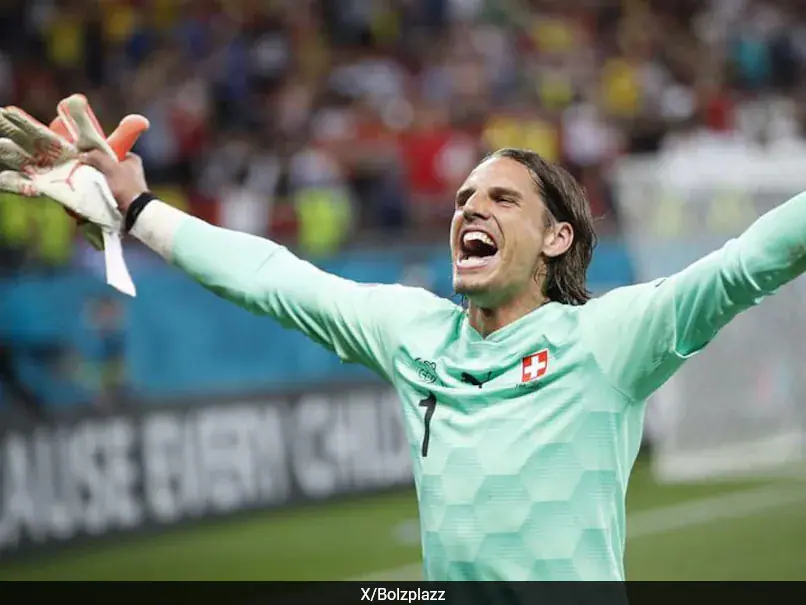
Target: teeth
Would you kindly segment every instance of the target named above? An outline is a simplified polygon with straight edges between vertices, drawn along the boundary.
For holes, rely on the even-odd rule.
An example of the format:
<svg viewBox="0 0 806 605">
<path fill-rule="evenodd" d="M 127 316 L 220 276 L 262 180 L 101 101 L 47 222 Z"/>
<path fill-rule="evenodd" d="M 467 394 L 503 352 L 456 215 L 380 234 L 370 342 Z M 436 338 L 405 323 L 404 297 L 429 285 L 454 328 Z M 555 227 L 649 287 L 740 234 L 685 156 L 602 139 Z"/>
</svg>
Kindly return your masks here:
<svg viewBox="0 0 806 605">
<path fill-rule="evenodd" d="M 495 246 L 495 244 L 491 238 L 485 233 L 478 231 L 469 231 L 464 234 L 463 238 L 463 242 L 466 243 L 470 241 L 480 241 L 485 244 L 492 246 Z"/>
<path fill-rule="evenodd" d="M 478 267 L 484 265 L 489 262 L 491 257 L 469 257 L 465 258 L 457 259 L 457 264 L 459 267 L 466 268 Z"/>
</svg>

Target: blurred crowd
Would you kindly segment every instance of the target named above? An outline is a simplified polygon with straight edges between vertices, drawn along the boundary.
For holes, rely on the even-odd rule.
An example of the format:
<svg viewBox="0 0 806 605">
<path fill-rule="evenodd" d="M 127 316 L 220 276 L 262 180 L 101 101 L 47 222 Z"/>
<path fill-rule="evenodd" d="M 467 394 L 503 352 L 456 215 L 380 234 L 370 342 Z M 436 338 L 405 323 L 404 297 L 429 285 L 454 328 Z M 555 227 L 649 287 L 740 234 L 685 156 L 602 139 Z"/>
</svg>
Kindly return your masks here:
<svg viewBox="0 0 806 605">
<path fill-rule="evenodd" d="M 806 55 L 806 2 L 753 0 L 24 0 L 3 2 L 0 12 L 0 102 L 18 104 L 44 121 L 52 118 L 56 101 L 73 92 L 85 92 L 108 129 L 126 112 L 143 113 L 152 123 L 139 145 L 151 186 L 168 201 L 220 225 L 276 238 L 310 256 L 327 255 L 345 245 L 393 237 L 408 241 L 445 236 L 454 190 L 485 151 L 504 146 L 525 146 L 566 164 L 587 188 L 603 236 L 619 229 L 607 168 L 620 154 L 652 151 L 700 136 L 797 137 L 803 129 Z M 69 222 L 57 211 L 22 218 L 19 202 L 5 198 L 0 205 L 0 233 L 6 265 L 45 259 L 57 264 L 70 258 L 76 240 Z"/>
<path fill-rule="evenodd" d="M 45 122 L 53 118 L 57 100 L 77 91 L 87 94 L 105 128 L 111 130 L 125 113 L 144 113 L 152 125 L 135 150 L 143 157 L 151 187 L 161 198 L 216 224 L 273 238 L 312 258 L 326 256 L 351 245 L 445 241 L 456 188 L 484 153 L 503 146 L 529 147 L 563 164 L 585 184 L 601 236 L 619 236 L 619 220 L 611 179 L 613 162 L 625 154 L 691 150 L 712 141 L 769 146 L 802 138 L 806 115 L 806 1 L 778 0 L 6 0 L 0 4 L 0 104 L 17 104 Z M 107 300 L 87 301 L 85 330 L 96 335 L 91 353 L 75 356 L 69 343 L 10 342 L 0 333 L 0 386 L 31 410 L 40 409 L 29 381 L 21 379 L 15 360 L 28 355 L 36 366 L 57 366 L 105 400 L 127 399 L 122 310 Z M 101 257 L 87 248 L 72 222 L 55 203 L 0 194 L 0 277 L 61 269 Z"/>
</svg>

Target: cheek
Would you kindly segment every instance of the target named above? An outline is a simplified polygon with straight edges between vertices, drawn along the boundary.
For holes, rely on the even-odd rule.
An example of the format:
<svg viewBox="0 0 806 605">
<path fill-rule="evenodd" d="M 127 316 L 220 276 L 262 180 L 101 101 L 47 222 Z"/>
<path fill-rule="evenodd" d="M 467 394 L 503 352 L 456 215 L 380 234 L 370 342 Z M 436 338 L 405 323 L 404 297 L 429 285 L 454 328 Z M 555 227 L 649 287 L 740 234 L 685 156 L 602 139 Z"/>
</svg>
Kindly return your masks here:
<svg viewBox="0 0 806 605">
<path fill-rule="evenodd" d="M 530 268 L 534 266 L 539 258 L 542 247 L 542 240 L 541 233 L 530 229 L 521 229 L 510 243 L 515 245 L 508 246 L 507 255 L 512 261 L 524 266 L 526 268 Z"/>
<path fill-rule="evenodd" d="M 455 213 L 451 222 L 450 229 L 450 241 L 451 249 L 453 249 L 455 244 L 456 236 L 459 226 L 458 218 L 460 214 L 458 212 Z"/>
</svg>

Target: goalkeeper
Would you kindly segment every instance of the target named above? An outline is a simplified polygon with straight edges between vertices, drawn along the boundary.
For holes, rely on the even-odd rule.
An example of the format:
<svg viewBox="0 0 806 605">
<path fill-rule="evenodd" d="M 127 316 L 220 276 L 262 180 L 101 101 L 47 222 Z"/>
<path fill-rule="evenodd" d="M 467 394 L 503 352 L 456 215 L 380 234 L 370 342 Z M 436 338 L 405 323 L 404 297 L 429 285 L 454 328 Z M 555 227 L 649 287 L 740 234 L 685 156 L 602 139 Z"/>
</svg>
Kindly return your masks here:
<svg viewBox="0 0 806 605">
<path fill-rule="evenodd" d="M 103 174 L 120 210 L 122 228 L 194 278 L 207 289 L 252 312 L 270 317 L 336 352 L 342 360 L 368 365 L 398 391 L 410 444 L 419 504 L 425 578 L 435 580 L 624 580 L 625 492 L 641 438 L 646 399 L 739 313 L 759 303 L 806 269 L 806 194 L 793 198 L 758 220 L 740 237 L 669 278 L 618 289 L 591 301 L 584 282 L 595 240 L 590 209 L 580 186 L 566 172 L 530 151 L 503 149 L 483 160 L 469 175 L 456 194 L 450 241 L 454 288 L 469 301 L 466 309 L 419 289 L 393 285 L 361 285 L 324 272 L 271 241 L 218 228 L 171 207 L 150 195 L 140 160 L 132 154 L 119 163 L 101 151 L 89 152 L 80 159 Z M 84 206 L 100 195 L 93 188 L 78 184 Z M 54 199 L 73 206 L 76 199 L 51 189 Z"/>
</svg>

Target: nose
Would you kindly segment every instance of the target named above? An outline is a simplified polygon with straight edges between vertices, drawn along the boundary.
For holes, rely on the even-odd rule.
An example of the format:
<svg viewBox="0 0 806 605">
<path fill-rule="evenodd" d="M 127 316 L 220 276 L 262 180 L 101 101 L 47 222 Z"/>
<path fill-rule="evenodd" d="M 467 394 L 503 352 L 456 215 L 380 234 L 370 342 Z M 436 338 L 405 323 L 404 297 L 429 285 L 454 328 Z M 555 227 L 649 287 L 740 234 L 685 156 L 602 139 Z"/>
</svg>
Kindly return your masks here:
<svg viewBox="0 0 806 605">
<path fill-rule="evenodd" d="M 463 207 L 463 217 L 465 220 L 480 219 L 485 219 L 489 218 L 489 201 L 483 193 L 477 191 L 468 199 Z"/>
</svg>

